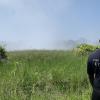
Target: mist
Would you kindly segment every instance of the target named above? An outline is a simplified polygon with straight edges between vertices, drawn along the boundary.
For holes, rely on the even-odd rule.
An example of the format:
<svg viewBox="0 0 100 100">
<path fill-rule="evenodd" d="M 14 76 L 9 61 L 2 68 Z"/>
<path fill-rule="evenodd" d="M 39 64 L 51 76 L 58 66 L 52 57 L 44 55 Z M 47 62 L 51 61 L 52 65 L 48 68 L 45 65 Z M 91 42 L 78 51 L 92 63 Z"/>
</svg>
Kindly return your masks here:
<svg viewBox="0 0 100 100">
<path fill-rule="evenodd" d="M 81 39 L 80 40 L 81 37 L 91 43 L 90 41 L 95 42 L 99 39 L 100 35 L 100 34 L 98 34 L 100 31 L 99 26 L 99 17 L 95 18 L 96 17 L 92 15 L 98 15 L 94 12 L 89 11 L 92 9 L 92 5 L 89 5 L 89 7 L 83 4 L 88 2 L 86 1 L 83 3 L 73 0 L 25 0 L 0 0 L 0 39 L 1 43 L 3 41 L 6 46 L 7 50 L 13 50 L 32 49 L 69 49 L 74 47 L 79 43 Z M 96 24 L 95 19 L 98 19 Z M 92 3 L 89 0 L 88 3 Z M 98 6 L 100 5 L 96 5 L 96 7 Z M 96 10 L 95 6 L 94 5 L 95 10 Z M 81 5 L 82 7 L 78 6 Z"/>
</svg>

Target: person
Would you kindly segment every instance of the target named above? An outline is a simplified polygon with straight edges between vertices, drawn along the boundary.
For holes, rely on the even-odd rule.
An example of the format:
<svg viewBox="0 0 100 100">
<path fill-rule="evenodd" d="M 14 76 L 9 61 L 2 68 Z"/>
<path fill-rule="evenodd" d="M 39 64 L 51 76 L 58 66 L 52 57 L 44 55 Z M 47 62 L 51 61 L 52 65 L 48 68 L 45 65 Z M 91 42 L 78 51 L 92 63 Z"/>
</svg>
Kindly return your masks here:
<svg viewBox="0 0 100 100">
<path fill-rule="evenodd" d="M 87 71 L 90 83 L 93 89 L 92 96 L 92 100 L 100 100 L 100 49 L 97 49 L 97 50 L 90 54 L 90 56 L 88 58 L 87 67 Z"/>
</svg>

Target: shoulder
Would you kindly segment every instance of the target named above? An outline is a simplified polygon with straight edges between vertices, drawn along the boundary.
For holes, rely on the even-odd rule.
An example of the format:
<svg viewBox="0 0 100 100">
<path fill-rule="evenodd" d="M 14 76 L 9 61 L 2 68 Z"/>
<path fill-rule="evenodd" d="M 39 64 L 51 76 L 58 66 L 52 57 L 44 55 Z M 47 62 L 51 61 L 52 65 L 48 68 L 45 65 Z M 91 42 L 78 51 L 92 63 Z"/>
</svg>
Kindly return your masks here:
<svg viewBox="0 0 100 100">
<path fill-rule="evenodd" d="M 97 49 L 97 50 L 91 53 L 88 57 L 87 63 L 91 64 L 90 63 L 92 64 L 93 62 L 99 60 L 100 62 L 100 49 Z"/>
<path fill-rule="evenodd" d="M 91 53 L 88 58 L 91 59 L 92 58 L 96 58 L 100 57 L 100 49 L 97 49 L 97 50 Z"/>
</svg>

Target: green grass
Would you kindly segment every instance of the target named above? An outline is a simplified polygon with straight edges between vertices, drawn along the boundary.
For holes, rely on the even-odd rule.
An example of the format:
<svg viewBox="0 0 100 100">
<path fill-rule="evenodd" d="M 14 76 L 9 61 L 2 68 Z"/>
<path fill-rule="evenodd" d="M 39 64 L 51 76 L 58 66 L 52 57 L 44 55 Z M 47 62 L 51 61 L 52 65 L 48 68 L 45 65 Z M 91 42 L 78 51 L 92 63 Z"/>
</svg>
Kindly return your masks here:
<svg viewBox="0 0 100 100">
<path fill-rule="evenodd" d="M 90 85 L 88 81 L 86 70 L 87 68 L 86 69 L 87 56 L 77 56 L 71 51 L 24 51 L 16 52 L 18 51 L 14 52 L 9 52 L 8 55 L 8 59 L 9 60 L 0 62 L 0 100 L 89 100 L 91 93 L 91 89 Z"/>
</svg>

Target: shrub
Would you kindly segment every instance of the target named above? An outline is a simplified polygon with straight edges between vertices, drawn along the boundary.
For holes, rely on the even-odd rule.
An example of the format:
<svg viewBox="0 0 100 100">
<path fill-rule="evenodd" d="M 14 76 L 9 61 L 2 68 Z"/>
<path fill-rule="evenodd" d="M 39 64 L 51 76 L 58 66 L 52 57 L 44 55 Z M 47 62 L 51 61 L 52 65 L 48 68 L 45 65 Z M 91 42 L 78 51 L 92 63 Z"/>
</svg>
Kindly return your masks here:
<svg viewBox="0 0 100 100">
<path fill-rule="evenodd" d="M 0 46 L 0 60 L 8 58 L 7 57 L 7 53 L 4 47 Z"/>
<path fill-rule="evenodd" d="M 100 48 L 99 46 L 97 46 L 86 44 L 81 44 L 77 46 L 77 52 L 79 55 L 83 55 L 88 54 L 94 51 L 99 48 Z"/>
</svg>

